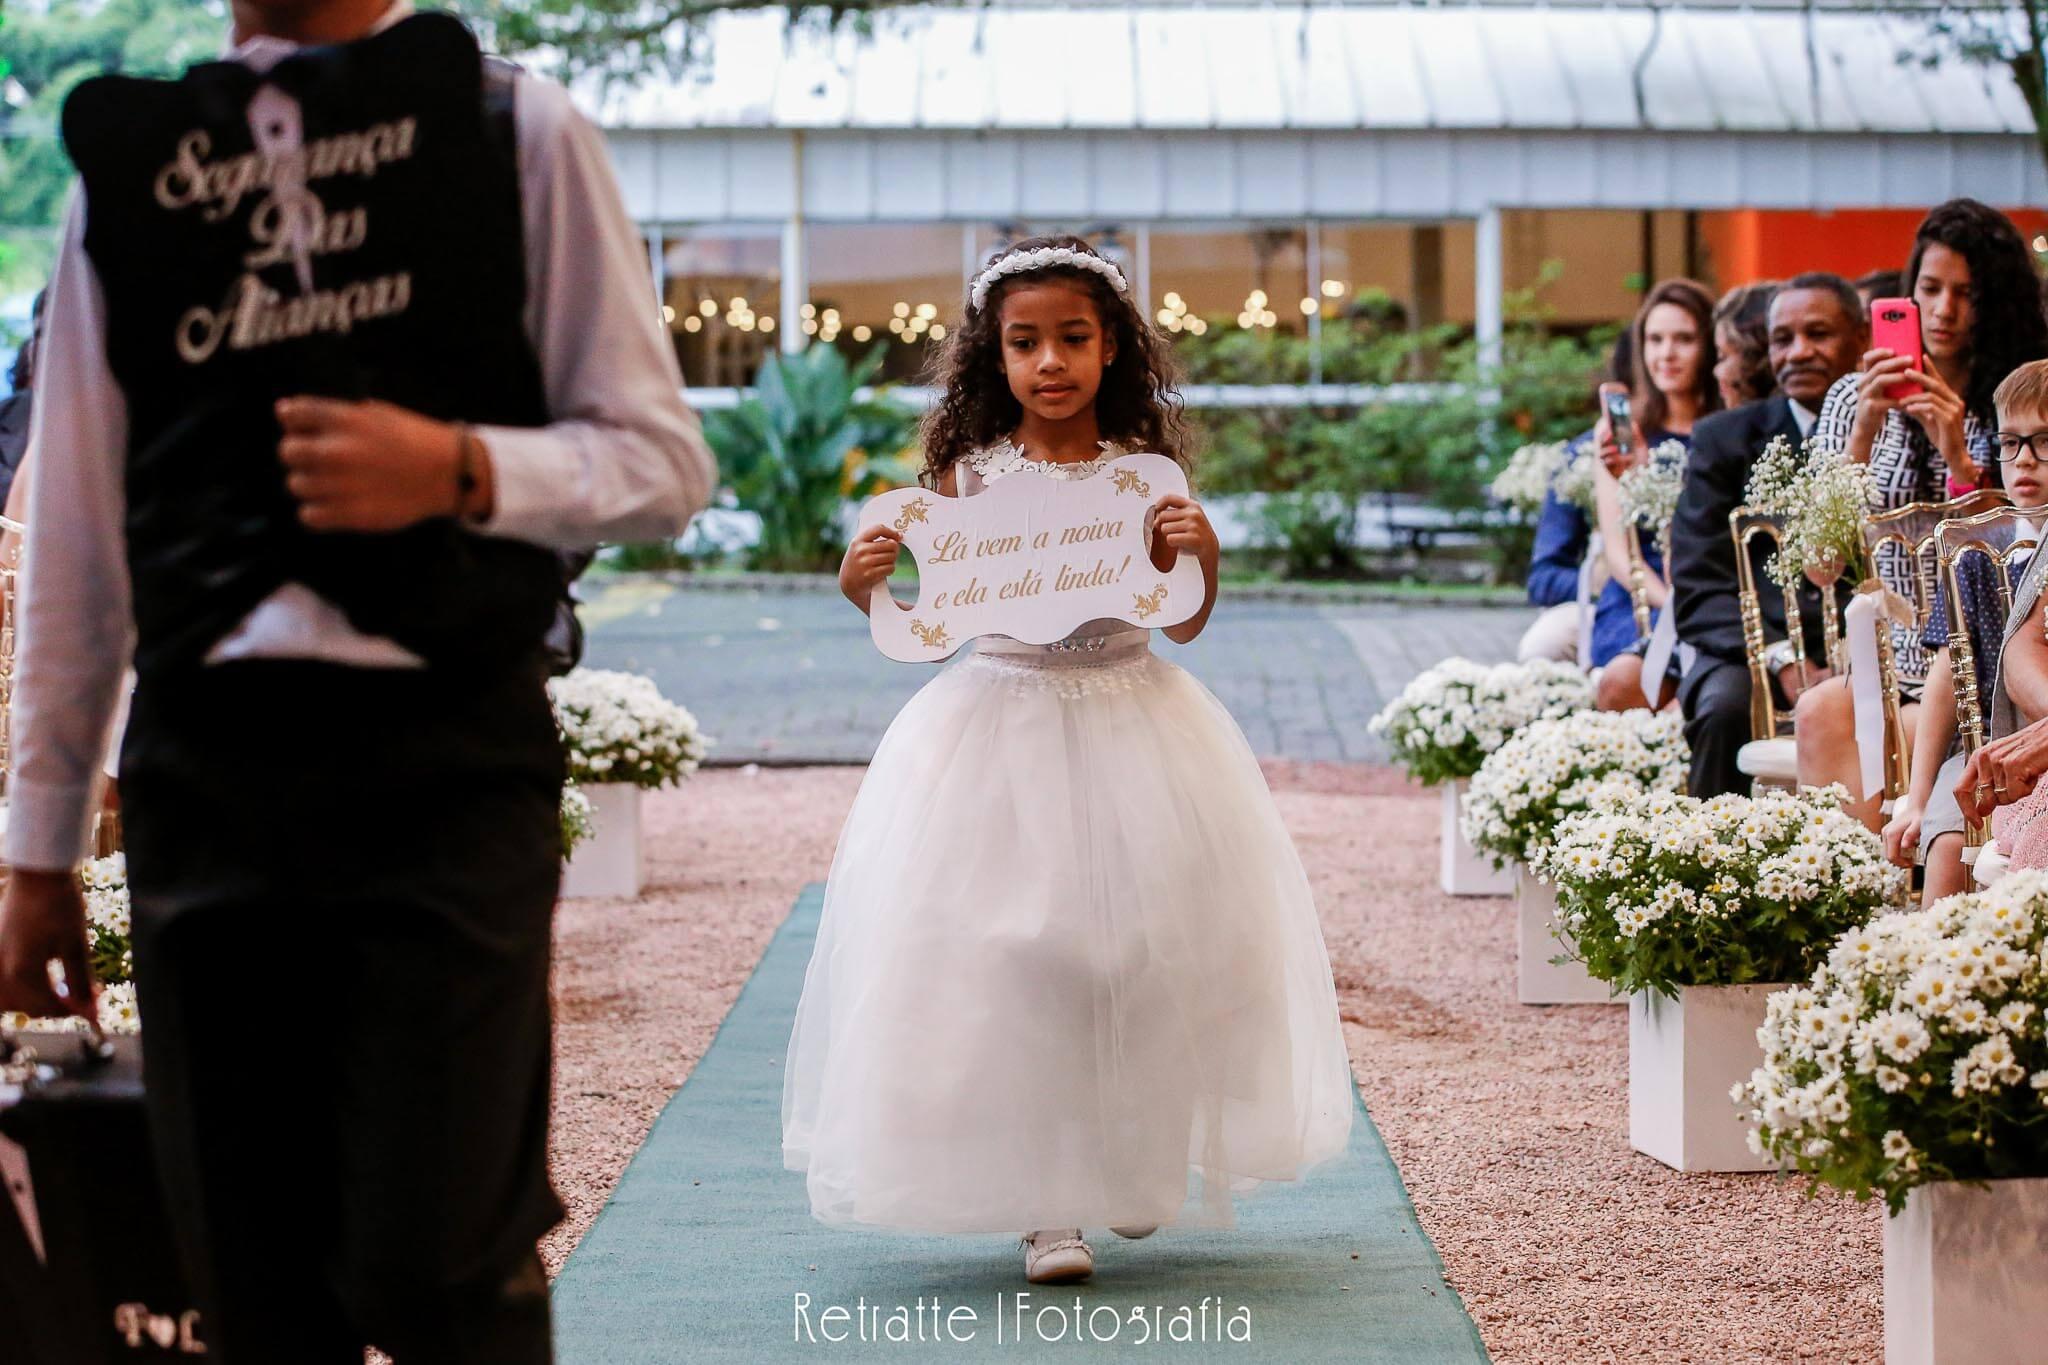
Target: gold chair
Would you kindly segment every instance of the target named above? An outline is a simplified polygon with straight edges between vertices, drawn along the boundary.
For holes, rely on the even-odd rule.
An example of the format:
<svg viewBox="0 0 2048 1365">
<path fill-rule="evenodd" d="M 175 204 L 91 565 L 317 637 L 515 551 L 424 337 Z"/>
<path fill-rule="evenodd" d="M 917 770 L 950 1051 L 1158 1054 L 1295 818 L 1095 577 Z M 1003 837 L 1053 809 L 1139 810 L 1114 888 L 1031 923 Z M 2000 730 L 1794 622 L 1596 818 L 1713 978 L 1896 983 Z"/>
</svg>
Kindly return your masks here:
<svg viewBox="0 0 2048 1365">
<path fill-rule="evenodd" d="M 1649 570 L 1641 548 L 1641 540 L 1633 525 L 1625 527 L 1625 543 L 1629 574 L 1628 588 L 1638 638 L 1648 637 L 1652 629 L 1652 609 L 1648 595 Z"/>
<path fill-rule="evenodd" d="M 6 797 L 11 773 L 11 712 L 17 637 L 17 590 L 26 529 L 22 524 L 0 515 L 0 798 Z M 7 806 L 0 803 L 0 834 L 4 834 L 7 823 Z M 0 864 L 0 878 L 4 878 L 6 869 Z"/>
<path fill-rule="evenodd" d="M 1950 502 L 1911 504 L 1870 516 L 1864 524 L 1864 544 L 1876 578 L 1912 610 L 1910 623 L 1881 610 L 1877 641 L 1880 687 L 1884 714 L 1885 800 L 1888 804 L 1907 794 L 1911 772 L 1910 739 L 1902 715 L 1904 686 L 1924 684 L 1928 661 L 1917 643 L 1933 613 L 1941 577 L 1939 538 L 1944 525 L 1995 513 L 2006 505 L 2002 491 L 1982 489 Z M 1906 661 L 1899 658 L 1892 623 L 1909 632 L 1914 643 Z"/>
<path fill-rule="evenodd" d="M 1947 627 L 1954 686 L 1958 735 L 1966 758 L 1983 746 L 1987 739 L 1979 683 L 1980 671 L 1987 662 L 1995 668 L 1997 660 L 1979 661 L 1967 627 L 1960 587 L 1960 566 L 1973 554 L 1988 564 L 2002 609 L 2010 611 L 2015 585 L 2012 558 L 2035 547 L 2037 541 L 2020 533 L 2028 521 L 2018 510 L 2005 506 L 1964 518 L 1950 520 L 1937 527 L 1935 544 L 1938 570 L 1947 595 Z M 1988 842 L 1988 826 L 1965 817 L 1965 861 L 1975 862 L 1976 852 Z"/>
<path fill-rule="evenodd" d="M 1767 541 L 1773 551 L 1781 541 L 1778 520 L 1738 506 L 1730 515 L 1730 531 L 1735 545 L 1739 601 L 1751 687 L 1751 741 L 1737 753 L 1737 767 L 1759 787 L 1797 787 L 1797 759 L 1789 714 L 1779 711 L 1768 661 L 1759 579 L 1755 557 L 1763 551 L 1758 541 Z M 1785 592 L 1773 582 L 1770 587 L 1782 593 L 1788 640 L 1804 641 L 1803 617 L 1797 592 Z M 1802 689 L 1808 684 L 1807 663 L 1802 650 L 1798 663 Z"/>
</svg>

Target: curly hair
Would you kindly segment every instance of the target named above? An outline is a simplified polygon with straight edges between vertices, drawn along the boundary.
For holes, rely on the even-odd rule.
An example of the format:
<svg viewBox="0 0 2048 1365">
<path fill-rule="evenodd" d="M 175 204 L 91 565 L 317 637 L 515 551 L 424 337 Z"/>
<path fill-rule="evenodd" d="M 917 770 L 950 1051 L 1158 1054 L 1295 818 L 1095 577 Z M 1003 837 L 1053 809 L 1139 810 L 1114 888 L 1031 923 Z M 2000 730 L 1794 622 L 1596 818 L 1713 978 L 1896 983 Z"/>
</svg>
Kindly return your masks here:
<svg viewBox="0 0 2048 1365">
<path fill-rule="evenodd" d="M 1718 302 L 1714 311 L 1717 352 L 1723 330 L 1737 343 L 1734 350 L 1740 361 L 1741 371 L 1737 384 L 1741 402 L 1746 403 L 1767 397 L 1777 388 L 1769 357 L 1769 307 L 1780 285 L 1775 281 L 1762 281 L 1731 288 Z"/>
<path fill-rule="evenodd" d="M 962 325 L 945 339 L 931 366 L 931 381 L 942 395 L 923 420 L 921 435 L 926 455 L 920 482 L 935 489 L 947 470 L 966 454 L 1010 436 L 1023 418 L 1023 408 L 1006 383 L 999 338 L 1002 301 L 1013 288 L 1053 279 L 1070 282 L 1092 297 L 1103 329 L 1114 340 L 1115 358 L 1105 370 L 1094 404 L 1102 438 L 1169 456 L 1191 471 L 1191 443 L 1176 385 L 1177 373 L 1168 343 L 1151 328 L 1132 300 L 1095 271 L 1058 266 L 1006 276 L 991 286 L 984 308 L 969 310 Z M 1084 239 L 1063 235 L 1027 238 L 991 254 L 984 267 L 1015 253 L 1056 246 L 1096 255 Z"/>
<path fill-rule="evenodd" d="M 2048 315 L 2044 315 L 2042 282 L 2021 232 L 2004 214 L 1974 199 L 1949 200 L 1930 211 L 1918 228 L 1903 277 L 1905 290 L 1914 292 L 1927 248 L 1938 243 L 1961 255 L 1968 265 L 1973 313 L 1970 380 L 1963 397 L 1967 411 L 1993 421 L 1995 391 L 2008 374 L 2031 361 L 2048 358 Z"/>
</svg>

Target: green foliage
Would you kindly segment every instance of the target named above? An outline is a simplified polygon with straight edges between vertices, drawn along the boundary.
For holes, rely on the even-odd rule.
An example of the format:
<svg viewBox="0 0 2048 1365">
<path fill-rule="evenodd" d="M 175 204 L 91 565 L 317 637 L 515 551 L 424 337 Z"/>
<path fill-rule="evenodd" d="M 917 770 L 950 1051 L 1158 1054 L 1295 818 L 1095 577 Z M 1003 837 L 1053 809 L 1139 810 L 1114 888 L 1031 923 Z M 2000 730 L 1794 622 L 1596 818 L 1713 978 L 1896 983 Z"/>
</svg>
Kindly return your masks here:
<svg viewBox="0 0 2048 1365">
<path fill-rule="evenodd" d="M 565 79 L 591 75 L 604 79 L 630 80 L 651 73 L 679 77 L 707 54 L 707 22 L 723 11 L 782 10 L 793 26 L 828 31 L 842 27 L 861 35 L 873 30 L 872 14 L 912 0 L 860 0 L 856 3 L 776 3 L 772 0 L 687 0 L 650 4 L 642 0 L 454 0 L 449 6 L 476 25 L 491 49 L 510 55 L 526 54 L 551 76 Z"/>
<path fill-rule="evenodd" d="M 39 13 L 13 12 L 0 27 L 0 58 L 27 98 L 20 106 L 0 107 L 0 224 L 11 227 L 49 227 L 59 221 L 72 171 L 57 136 L 62 104 L 72 88 L 87 77 L 104 72 L 168 76 L 219 51 L 227 23 L 225 5 L 211 0 L 53 0 Z"/>
<path fill-rule="evenodd" d="M 762 532 L 752 556 L 753 567 L 781 571 L 829 570 L 837 566 L 844 548 L 839 516 L 843 499 L 859 499 L 912 480 L 915 472 L 901 456 L 915 426 L 912 414 L 880 394 L 862 399 L 856 392 L 871 381 L 882 363 L 884 347 L 879 344 L 851 366 L 835 347 L 815 344 L 797 356 L 773 356 L 761 370 L 752 394 L 735 408 L 705 413 L 706 434 L 740 506 L 761 516 Z"/>
<path fill-rule="evenodd" d="M 1264 547 L 1278 555 L 1291 577 L 1347 576 L 1359 572 L 1358 506 L 1377 495 L 1420 492 L 1434 507 L 1475 515 L 1488 505 L 1487 484 L 1522 445 L 1570 439 L 1590 424 L 1590 398 L 1612 340 L 1612 329 L 1577 338 L 1549 330 L 1539 291 L 1558 276 L 1553 263 L 1532 289 L 1510 297 L 1499 367 L 1486 367 L 1477 340 L 1460 327 L 1442 326 L 1415 332 L 1397 330 L 1391 305 L 1365 296 L 1323 328 L 1324 378 L 1330 382 L 1391 386 L 1430 382 L 1423 392 L 1396 388 L 1363 407 L 1225 411 L 1207 416 L 1199 472 L 1204 490 L 1219 493 L 1270 493 L 1253 516 Z M 1309 374 L 1306 337 L 1236 328 L 1218 320 L 1203 336 L 1183 336 L 1176 345 L 1189 383 L 1305 383 Z M 1520 524 L 1488 531 L 1501 574 L 1514 576 L 1525 566 L 1531 532 Z"/>
</svg>

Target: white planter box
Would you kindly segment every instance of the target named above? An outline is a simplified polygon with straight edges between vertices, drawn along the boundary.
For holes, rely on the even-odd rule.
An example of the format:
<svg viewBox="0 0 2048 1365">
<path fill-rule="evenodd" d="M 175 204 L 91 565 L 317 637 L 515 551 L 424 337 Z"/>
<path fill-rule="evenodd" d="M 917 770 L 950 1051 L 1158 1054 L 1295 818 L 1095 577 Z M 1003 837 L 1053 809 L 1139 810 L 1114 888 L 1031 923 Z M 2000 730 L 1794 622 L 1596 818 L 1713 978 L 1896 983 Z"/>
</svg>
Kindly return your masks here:
<svg viewBox="0 0 2048 1365">
<path fill-rule="evenodd" d="M 1944 1182 L 1913 1189 L 1901 1214 L 1886 1219 L 1884 1238 L 1885 1359 L 1888 1365 L 2022 1365 L 2048 1356 L 2048 1179 L 1993 1180 L 1985 1190 Z"/>
<path fill-rule="evenodd" d="M 1650 991 L 1630 996 L 1629 1125 L 1632 1148 L 1684 1172 L 1752 1172 L 1778 1169 L 1775 1159 L 1751 1153 L 1746 1136 L 1753 1126 L 1730 1097 L 1734 1084 L 1748 1081 L 1763 1057 L 1755 1034 L 1764 1021 L 1767 996 L 1786 987 L 1767 983 L 1736 986 L 1683 987 L 1676 1001 Z"/>
<path fill-rule="evenodd" d="M 594 834 L 576 849 L 564 870 L 562 896 L 578 898 L 638 897 L 645 882 L 641 825 L 641 788 L 624 782 L 584 785 L 581 790 L 591 803 Z"/>
<path fill-rule="evenodd" d="M 1469 784 L 1463 779 L 1442 784 L 1440 884 L 1444 893 L 1453 896 L 1507 896 L 1515 889 L 1511 871 L 1496 868 L 1466 841 L 1460 829 L 1460 801 Z"/>
<path fill-rule="evenodd" d="M 1518 997 L 1522 1004 L 1618 1003 L 1606 984 L 1593 979 L 1577 961 L 1556 965 L 1549 960 L 1566 952 L 1569 946 L 1556 935 L 1557 898 L 1554 888 L 1534 876 L 1525 866 L 1517 869 L 1515 896 L 1517 909 Z"/>
</svg>

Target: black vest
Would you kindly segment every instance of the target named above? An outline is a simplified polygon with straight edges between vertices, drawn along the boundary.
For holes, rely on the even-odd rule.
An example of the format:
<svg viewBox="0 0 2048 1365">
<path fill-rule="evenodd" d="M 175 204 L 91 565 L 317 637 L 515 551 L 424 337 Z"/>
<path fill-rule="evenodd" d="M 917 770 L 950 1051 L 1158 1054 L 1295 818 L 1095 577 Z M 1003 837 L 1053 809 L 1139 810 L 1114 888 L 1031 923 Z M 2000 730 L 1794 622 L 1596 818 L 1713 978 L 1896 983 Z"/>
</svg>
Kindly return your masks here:
<svg viewBox="0 0 2048 1365">
<path fill-rule="evenodd" d="M 480 53 L 459 21 L 427 13 L 357 43 L 298 51 L 264 74 L 232 61 L 200 65 L 175 82 L 101 76 L 80 85 L 64 106 L 64 139 L 85 183 L 85 245 L 105 292 L 108 361 L 128 400 L 127 539 L 137 629 L 136 668 L 144 677 L 192 665 L 283 582 L 301 582 L 340 606 L 356 629 L 393 639 L 437 666 L 497 667 L 536 659 L 562 593 L 556 556 L 531 544 L 475 534 L 442 517 L 394 534 L 311 533 L 300 526 L 277 453 L 276 399 L 297 394 L 381 399 L 439 419 L 521 427 L 547 422 L 542 376 L 523 324 L 526 288 L 519 185 L 514 150 L 487 126 Z M 249 107 L 266 84 L 289 93 L 303 113 L 302 151 L 295 157 L 258 152 Z M 309 290 L 288 231 L 293 203 L 311 238 Z"/>
</svg>

